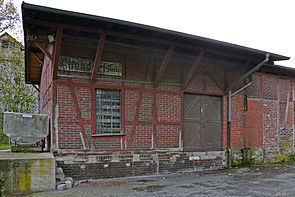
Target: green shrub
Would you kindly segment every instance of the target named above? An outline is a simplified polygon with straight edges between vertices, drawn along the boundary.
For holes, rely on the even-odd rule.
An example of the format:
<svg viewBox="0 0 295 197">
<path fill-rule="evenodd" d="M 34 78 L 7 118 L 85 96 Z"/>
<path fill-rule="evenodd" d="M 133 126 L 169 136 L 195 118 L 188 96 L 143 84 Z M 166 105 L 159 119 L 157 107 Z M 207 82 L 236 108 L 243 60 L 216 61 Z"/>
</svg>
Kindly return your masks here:
<svg viewBox="0 0 295 197">
<path fill-rule="evenodd" d="M 0 180 L 0 197 L 2 196 L 2 190 L 5 184 L 5 181 L 1 179 Z"/>
<path fill-rule="evenodd" d="M 9 138 L 4 134 L 3 133 L 2 127 L 0 130 L 0 144 L 9 144 Z"/>
<path fill-rule="evenodd" d="M 294 162 L 295 160 L 295 154 L 292 148 L 292 140 L 290 137 L 289 139 L 284 141 L 284 143 L 282 143 L 281 152 L 281 154 L 277 155 L 276 162 Z"/>
</svg>

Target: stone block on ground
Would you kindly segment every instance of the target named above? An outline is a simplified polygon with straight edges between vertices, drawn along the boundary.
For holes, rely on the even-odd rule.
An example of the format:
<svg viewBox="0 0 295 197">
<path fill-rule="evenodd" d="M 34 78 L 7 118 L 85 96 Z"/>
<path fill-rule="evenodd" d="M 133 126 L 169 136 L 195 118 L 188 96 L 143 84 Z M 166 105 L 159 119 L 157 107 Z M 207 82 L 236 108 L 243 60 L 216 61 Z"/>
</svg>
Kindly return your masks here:
<svg viewBox="0 0 295 197">
<path fill-rule="evenodd" d="M 66 189 L 67 187 L 67 185 L 65 184 L 61 184 L 57 186 L 57 190 L 60 191 L 62 191 Z"/>
<path fill-rule="evenodd" d="M 72 188 L 73 184 L 73 182 L 69 181 L 65 181 L 65 182 L 67 189 L 68 189 Z"/>
</svg>

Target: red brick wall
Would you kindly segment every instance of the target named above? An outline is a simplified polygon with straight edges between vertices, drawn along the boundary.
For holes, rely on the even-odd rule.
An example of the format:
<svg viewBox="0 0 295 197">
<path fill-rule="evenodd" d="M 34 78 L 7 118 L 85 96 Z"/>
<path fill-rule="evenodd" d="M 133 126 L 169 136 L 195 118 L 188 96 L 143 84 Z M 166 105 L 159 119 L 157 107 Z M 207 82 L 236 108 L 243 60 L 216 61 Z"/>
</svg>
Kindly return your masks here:
<svg viewBox="0 0 295 197">
<path fill-rule="evenodd" d="M 288 78 L 275 75 L 256 73 L 253 78 L 253 84 L 247 89 L 248 101 L 248 111 L 244 111 L 243 108 L 244 102 L 242 94 L 235 96 L 232 100 L 232 148 L 236 150 L 246 147 L 246 148 L 263 147 L 265 154 L 265 159 L 269 161 L 274 161 L 275 158 L 282 150 L 283 145 L 290 144 L 287 146 L 294 146 L 293 142 L 294 124 L 294 107 L 293 94 L 294 90 L 293 79 Z"/>
<path fill-rule="evenodd" d="M 161 84 L 156 88 L 149 84 L 106 81 L 97 80 L 93 85 L 86 79 L 73 79 L 74 92 L 78 102 L 78 111 L 83 119 L 78 119 L 77 113 L 69 86 L 68 79 L 62 78 L 57 79 L 57 103 L 58 111 L 57 124 L 58 128 L 57 132 L 58 148 L 62 150 L 105 151 L 132 151 L 155 150 L 182 150 L 182 98 L 183 92 L 180 87 L 190 68 L 191 64 L 178 61 L 172 58 L 160 83 L 172 83 L 179 84 L 179 86 L 169 86 Z M 293 83 L 289 79 L 267 74 L 258 73 L 253 76 L 253 84 L 245 91 L 233 97 L 231 107 L 232 118 L 231 127 L 231 143 L 232 149 L 263 147 L 267 153 L 272 151 L 282 145 L 282 141 L 293 137 L 294 117 L 293 90 Z M 95 129 L 93 112 L 94 106 L 94 94 L 95 88 L 109 88 L 120 89 L 122 94 L 122 135 L 116 136 L 93 136 Z M 234 78 L 232 73 L 237 73 L 237 69 L 232 72 L 226 72 L 217 66 L 205 61 L 198 68 L 185 91 L 191 92 L 222 95 L 222 89 L 229 86 Z M 146 57 L 113 55 L 104 51 L 103 60 L 122 62 L 124 72 L 122 78 L 129 80 L 147 81 L 152 82 L 161 64 L 161 58 L 152 61 Z M 223 129 L 222 140 L 223 148 L 226 149 L 227 117 L 227 97 L 223 96 Z M 244 111 L 244 95 L 247 91 L 248 99 L 248 110 Z M 46 75 L 42 73 L 42 88 L 46 83 Z M 84 150 L 83 141 L 88 150 Z M 82 135 L 86 136 L 86 141 Z"/>
</svg>

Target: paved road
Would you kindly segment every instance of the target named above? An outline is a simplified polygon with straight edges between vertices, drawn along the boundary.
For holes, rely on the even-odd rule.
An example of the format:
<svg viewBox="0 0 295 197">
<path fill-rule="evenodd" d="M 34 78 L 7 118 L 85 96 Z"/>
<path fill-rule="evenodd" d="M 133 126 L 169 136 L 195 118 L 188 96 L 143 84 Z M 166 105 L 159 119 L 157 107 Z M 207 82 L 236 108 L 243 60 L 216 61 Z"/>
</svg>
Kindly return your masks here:
<svg viewBox="0 0 295 197">
<path fill-rule="evenodd" d="M 98 180 L 95 182 L 77 184 L 74 188 L 63 191 L 53 191 L 35 194 L 32 196 L 83 196 L 87 197 L 92 196 L 193 196 L 221 196 L 257 196 L 261 197 L 266 196 L 295 196 L 295 162 L 294 164 L 276 165 L 260 167 L 234 169 L 228 170 L 193 173 L 172 174 L 164 176 L 143 177 L 102 180 Z"/>
</svg>

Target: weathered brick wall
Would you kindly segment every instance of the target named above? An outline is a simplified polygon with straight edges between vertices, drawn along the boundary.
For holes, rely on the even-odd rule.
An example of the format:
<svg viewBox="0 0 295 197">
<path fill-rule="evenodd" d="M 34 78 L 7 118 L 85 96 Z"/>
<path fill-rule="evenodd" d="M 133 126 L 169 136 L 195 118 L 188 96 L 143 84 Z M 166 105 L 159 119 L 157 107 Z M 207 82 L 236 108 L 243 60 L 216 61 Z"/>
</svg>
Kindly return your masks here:
<svg viewBox="0 0 295 197">
<path fill-rule="evenodd" d="M 136 152 L 114 153 L 103 153 L 99 154 L 95 153 L 56 153 L 55 156 L 58 167 L 62 167 L 66 176 L 72 177 L 76 180 L 84 180 L 102 178 L 148 175 L 152 175 L 175 172 L 193 171 L 197 171 L 209 169 L 219 169 L 225 167 L 225 152 L 221 151 L 204 153 L 184 152 L 150 152 Z"/>
<path fill-rule="evenodd" d="M 84 150 L 82 133 L 80 120 L 78 118 L 70 86 L 72 84 L 74 87 L 74 93 L 77 99 L 78 109 L 82 117 L 81 121 L 87 138 L 86 151 L 106 152 L 110 151 L 149 150 L 182 150 L 182 98 L 183 92 L 179 86 L 169 86 L 162 84 L 155 88 L 150 84 L 146 84 L 98 80 L 92 86 L 87 79 L 81 79 L 73 78 L 71 82 L 68 79 L 59 77 L 57 81 L 57 106 L 58 110 L 57 117 L 57 139 L 58 149 L 65 151 L 73 151 Z M 109 88 L 120 89 L 122 97 L 122 131 L 123 135 L 117 136 L 93 136 L 95 127 L 94 120 L 91 115 L 94 104 L 91 97 L 96 88 Z M 125 56 L 115 55 L 109 52 L 104 52 L 103 56 L 103 60 L 110 61 L 122 62 L 124 73 L 122 79 L 142 81 L 153 81 L 158 70 L 162 62 L 162 58 L 152 60 L 146 57 L 132 56 Z M 200 70 L 206 79 L 199 81 L 199 77 L 192 78 L 191 84 L 199 84 L 200 88 L 191 88 L 194 90 L 198 90 L 221 94 L 220 88 L 224 88 L 223 83 L 224 75 L 216 76 L 216 69 L 223 73 L 222 69 L 216 66 L 209 66 L 205 63 Z M 172 59 L 160 83 L 173 83 L 180 85 L 187 72 L 181 70 L 182 66 L 189 68 L 191 64 Z M 87 76 L 87 74 L 70 73 L 73 75 L 80 75 Z M 208 76 L 208 72 L 213 73 L 211 77 Z M 219 89 L 216 84 L 221 84 Z M 59 72 L 62 74 L 68 74 L 64 72 Z M 208 69 L 204 69 L 206 65 Z"/>
<path fill-rule="evenodd" d="M 100 78 L 123 79 L 149 82 L 148 84 L 106 80 L 98 80 L 91 84 L 89 79 L 80 79 L 74 78 L 70 80 L 66 78 L 59 77 L 56 84 L 57 105 L 56 122 L 54 122 L 57 148 L 57 152 L 78 152 L 97 153 L 115 152 L 146 151 L 181 151 L 183 147 L 183 135 L 182 131 L 183 123 L 183 92 L 223 96 L 222 117 L 223 127 L 222 139 L 223 149 L 226 149 L 227 115 L 227 97 L 223 95 L 223 91 L 232 83 L 241 70 L 240 63 L 230 63 L 223 60 L 218 60 L 218 64 L 213 62 L 206 58 L 200 64 L 185 90 L 180 89 L 195 59 L 180 61 L 173 56 L 164 73 L 159 85 L 155 88 L 152 83 L 160 67 L 165 55 L 161 58 L 142 57 L 134 55 L 124 55 L 103 51 L 102 61 L 113 61 L 122 63 L 123 77 L 98 76 Z M 278 76 L 258 73 L 253 76 L 253 84 L 247 89 L 248 103 L 248 111 L 244 110 L 244 91 L 232 98 L 232 121 L 231 135 L 232 149 L 251 148 L 262 147 L 265 151 L 265 157 L 270 160 L 278 154 L 284 141 L 293 137 L 294 123 L 293 81 L 287 78 L 283 79 Z M 122 135 L 95 136 L 95 105 L 94 100 L 96 88 L 121 90 L 122 115 L 121 119 L 122 127 Z M 154 168 L 153 164 L 146 164 L 142 163 L 137 165 L 150 165 L 142 171 L 154 172 L 149 168 Z M 122 168 L 126 164 L 105 162 L 106 164 Z M 77 51 L 67 53 L 67 49 L 63 49 L 62 55 L 77 55 Z M 42 73 L 42 91 L 47 81 L 46 75 Z M 79 54 L 79 56 L 94 58 L 94 54 Z M 76 166 L 78 161 L 71 164 L 74 169 L 85 169 Z M 90 74 L 73 73 L 70 75 L 90 76 Z M 77 98 L 77 105 L 75 105 L 73 95 Z M 94 168 L 103 166 L 101 164 L 95 164 Z M 173 83 L 173 85 L 167 85 L 162 83 Z M 81 113 L 81 120 L 77 117 Z M 69 74 L 64 72 L 58 72 L 62 74 Z M 66 164 L 61 161 L 60 165 Z"/>
<path fill-rule="evenodd" d="M 294 128 L 294 104 L 293 97 L 294 87 L 292 79 L 275 75 L 258 73 L 253 76 L 253 83 L 247 90 L 248 102 L 247 100 L 248 110 L 244 112 L 244 99 L 243 94 L 235 96 L 232 100 L 232 149 L 237 150 L 243 148 L 253 148 L 262 147 L 264 150 L 264 156 L 267 161 L 275 161 L 277 155 L 282 153 L 284 145 L 288 150 L 294 146 L 293 142 Z"/>
</svg>

